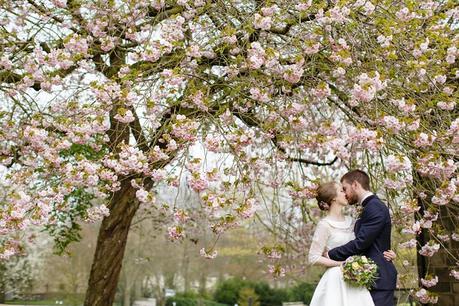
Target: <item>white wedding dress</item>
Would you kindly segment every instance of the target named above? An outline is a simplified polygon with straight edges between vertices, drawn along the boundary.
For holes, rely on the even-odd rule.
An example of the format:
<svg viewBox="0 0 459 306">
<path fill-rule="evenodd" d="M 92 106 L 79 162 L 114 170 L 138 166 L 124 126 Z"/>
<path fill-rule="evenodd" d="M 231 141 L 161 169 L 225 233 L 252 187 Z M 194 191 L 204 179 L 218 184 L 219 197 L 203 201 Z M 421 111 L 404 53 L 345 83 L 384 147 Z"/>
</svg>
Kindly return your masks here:
<svg viewBox="0 0 459 306">
<path fill-rule="evenodd" d="M 344 282 L 340 266 L 327 269 L 321 278 L 316 288 L 311 301 L 310 306 L 375 306 L 369 291 L 365 288 L 361 287 L 353 287 Z M 344 221 L 335 221 L 331 220 L 327 217 L 323 218 L 318 224 L 314 234 L 309 254 L 309 263 L 314 264 L 320 258 L 326 249 L 330 250 L 334 248 L 345 244 L 355 238 L 353 231 L 354 223 L 352 217 L 346 216 Z"/>
</svg>

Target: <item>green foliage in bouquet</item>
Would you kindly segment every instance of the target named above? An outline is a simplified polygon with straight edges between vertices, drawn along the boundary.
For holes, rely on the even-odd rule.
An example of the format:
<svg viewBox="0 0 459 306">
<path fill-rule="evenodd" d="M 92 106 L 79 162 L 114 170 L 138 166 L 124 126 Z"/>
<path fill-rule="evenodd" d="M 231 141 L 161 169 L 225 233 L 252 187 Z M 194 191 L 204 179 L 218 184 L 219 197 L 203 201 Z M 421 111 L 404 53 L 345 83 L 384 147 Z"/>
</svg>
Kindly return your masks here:
<svg viewBox="0 0 459 306">
<path fill-rule="evenodd" d="M 378 277 L 378 268 L 374 261 L 370 259 L 365 256 L 351 256 L 346 260 L 342 266 L 343 275 L 345 282 L 352 286 L 357 287 L 364 287 L 368 289 L 374 286 L 375 282 Z"/>
</svg>

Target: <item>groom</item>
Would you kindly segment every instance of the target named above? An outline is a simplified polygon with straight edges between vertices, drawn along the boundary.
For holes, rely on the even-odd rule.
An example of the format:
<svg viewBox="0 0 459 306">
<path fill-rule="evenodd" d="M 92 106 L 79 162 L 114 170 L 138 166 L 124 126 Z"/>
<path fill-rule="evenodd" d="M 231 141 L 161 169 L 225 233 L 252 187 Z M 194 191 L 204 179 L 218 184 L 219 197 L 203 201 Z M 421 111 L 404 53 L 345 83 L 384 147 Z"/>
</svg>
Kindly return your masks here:
<svg viewBox="0 0 459 306">
<path fill-rule="evenodd" d="M 394 291 L 396 287 L 397 272 L 392 262 L 384 259 L 382 250 L 389 250 L 391 246 L 391 220 L 387 206 L 375 195 L 369 191 L 369 178 L 367 174 L 360 170 L 354 170 L 347 173 L 341 178 L 341 182 L 348 201 L 351 205 L 357 204 L 362 206 L 363 210 L 354 227 L 355 239 L 342 246 L 331 249 L 328 253 L 329 258 L 338 261 L 342 261 L 351 256 L 356 255 L 364 255 L 370 258 L 377 264 L 379 277 L 376 282 L 375 286 L 370 291 L 373 300 L 376 306 L 394 306 Z"/>
</svg>

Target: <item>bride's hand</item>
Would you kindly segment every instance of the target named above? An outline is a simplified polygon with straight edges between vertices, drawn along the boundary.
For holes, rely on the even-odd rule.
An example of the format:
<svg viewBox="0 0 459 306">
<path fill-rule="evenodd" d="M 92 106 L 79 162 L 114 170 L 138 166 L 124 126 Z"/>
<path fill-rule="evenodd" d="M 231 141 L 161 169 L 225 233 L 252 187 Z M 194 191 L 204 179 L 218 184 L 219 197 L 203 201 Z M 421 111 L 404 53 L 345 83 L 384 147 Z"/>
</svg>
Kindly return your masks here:
<svg viewBox="0 0 459 306">
<path fill-rule="evenodd" d="M 392 261 L 397 257 L 395 252 L 392 250 L 388 250 L 384 252 L 383 251 L 384 258 L 388 261 Z"/>
<path fill-rule="evenodd" d="M 343 265 L 344 261 L 336 261 L 336 266 L 339 267 Z"/>
</svg>

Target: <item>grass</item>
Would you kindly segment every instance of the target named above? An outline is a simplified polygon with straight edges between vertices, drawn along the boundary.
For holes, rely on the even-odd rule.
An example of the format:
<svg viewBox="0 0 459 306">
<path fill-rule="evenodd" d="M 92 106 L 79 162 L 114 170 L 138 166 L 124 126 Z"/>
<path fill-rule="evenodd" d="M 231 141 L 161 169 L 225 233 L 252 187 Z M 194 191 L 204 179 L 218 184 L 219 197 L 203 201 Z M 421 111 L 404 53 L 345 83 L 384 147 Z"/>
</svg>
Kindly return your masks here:
<svg viewBox="0 0 459 306">
<path fill-rule="evenodd" d="M 57 304 L 56 304 L 56 300 L 44 300 L 40 301 L 8 301 L 4 304 L 11 305 L 59 305 Z"/>
<path fill-rule="evenodd" d="M 23 305 L 27 306 L 32 305 L 45 305 L 50 306 L 59 305 L 66 306 L 69 304 L 64 304 L 65 302 L 62 304 L 56 304 L 56 300 L 43 300 L 41 301 L 9 301 L 4 304 L 9 305 Z M 399 306 L 410 306 L 410 304 L 408 303 L 400 303 L 396 305 Z"/>
<path fill-rule="evenodd" d="M 59 299 L 53 299 L 51 300 L 29 301 L 19 301 L 21 300 L 13 301 L 8 301 L 4 303 L 7 305 L 22 305 L 26 306 L 33 305 L 37 305 L 56 306 L 56 305 L 63 306 L 67 306 L 72 305 L 63 300 Z M 61 304 L 56 304 L 56 301 L 58 300 L 64 302 Z"/>
</svg>

